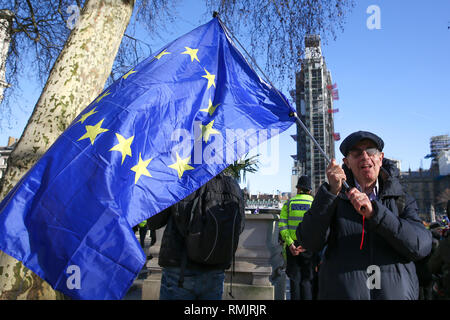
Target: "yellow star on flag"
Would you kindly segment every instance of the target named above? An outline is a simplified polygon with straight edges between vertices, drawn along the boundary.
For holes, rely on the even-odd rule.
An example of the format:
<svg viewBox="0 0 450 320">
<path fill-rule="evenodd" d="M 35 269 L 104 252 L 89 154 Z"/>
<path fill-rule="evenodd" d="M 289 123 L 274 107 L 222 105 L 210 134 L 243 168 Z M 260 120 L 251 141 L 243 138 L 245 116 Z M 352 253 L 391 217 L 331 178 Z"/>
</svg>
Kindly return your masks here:
<svg viewBox="0 0 450 320">
<path fill-rule="evenodd" d="M 159 60 L 161 57 L 167 54 L 171 54 L 170 52 L 166 52 L 166 49 L 163 50 L 163 51 L 156 56 L 154 57 Z"/>
<path fill-rule="evenodd" d="M 112 94 L 109 92 L 109 89 L 108 91 L 103 94 L 103 95 L 96 99 L 96 103 L 99 103 L 100 99 L 101 100 L 108 95 Z"/>
<path fill-rule="evenodd" d="M 102 120 L 98 122 L 95 126 L 86 125 L 86 132 L 82 137 L 78 139 L 78 141 L 83 140 L 89 138 L 91 142 L 92 146 L 97 136 L 98 135 L 104 132 L 109 131 L 109 129 L 107 129 L 101 128 L 102 123 L 104 120 L 103 118 Z"/>
<path fill-rule="evenodd" d="M 194 49 L 187 47 L 185 47 L 186 51 L 184 52 L 182 52 L 182 54 L 186 54 L 190 55 L 191 59 L 191 63 L 192 61 L 193 63 L 194 59 L 198 61 L 199 62 L 200 62 L 197 56 L 198 49 Z"/>
<path fill-rule="evenodd" d="M 80 120 L 76 123 L 80 122 L 83 123 L 88 117 L 98 112 L 94 110 L 97 108 L 95 106 L 93 109 L 81 116 Z"/>
<path fill-rule="evenodd" d="M 206 73 L 207 74 L 201 77 L 203 77 L 207 79 L 208 79 L 208 90 L 212 84 L 215 88 L 215 75 L 210 74 L 206 69 L 204 69 Z"/>
<path fill-rule="evenodd" d="M 130 75 L 137 72 L 138 71 L 134 71 L 133 69 L 131 70 L 123 76 L 121 77 L 126 80 L 128 77 Z"/>
<path fill-rule="evenodd" d="M 207 143 L 210 137 L 210 135 L 215 134 L 220 134 L 220 132 L 212 128 L 213 124 L 214 124 L 214 120 L 213 120 L 205 126 L 201 124 L 200 125 L 202 132 L 203 140 Z"/>
<path fill-rule="evenodd" d="M 214 106 L 213 105 L 211 99 L 209 99 L 209 104 L 208 108 L 198 110 L 204 112 L 208 112 L 210 115 L 211 117 L 212 115 L 216 109 L 220 104 L 218 104 Z"/>
<path fill-rule="evenodd" d="M 167 166 L 177 171 L 179 179 L 181 179 L 182 175 L 183 175 L 184 171 L 189 170 L 193 170 L 194 168 L 189 165 L 188 164 L 190 160 L 191 156 L 187 157 L 189 158 L 181 159 L 178 153 L 176 151 L 176 157 L 177 159 L 175 163 L 171 165 Z"/>
<path fill-rule="evenodd" d="M 117 151 L 121 152 L 122 156 L 122 160 L 121 164 L 123 164 L 124 160 L 127 155 L 131 157 L 132 156 L 131 147 L 130 148 L 132 141 L 133 143 L 134 136 L 130 137 L 131 138 L 126 139 L 121 135 L 117 133 L 116 132 L 116 136 L 119 142 L 119 143 L 110 149 L 109 151 Z"/>
<path fill-rule="evenodd" d="M 148 170 L 147 169 L 148 164 L 152 161 L 152 157 L 147 160 L 143 161 L 141 157 L 141 152 L 139 155 L 139 161 L 137 165 L 131 168 L 131 170 L 135 172 L 135 184 L 136 184 L 140 177 L 143 175 L 150 177 L 152 177 Z"/>
</svg>

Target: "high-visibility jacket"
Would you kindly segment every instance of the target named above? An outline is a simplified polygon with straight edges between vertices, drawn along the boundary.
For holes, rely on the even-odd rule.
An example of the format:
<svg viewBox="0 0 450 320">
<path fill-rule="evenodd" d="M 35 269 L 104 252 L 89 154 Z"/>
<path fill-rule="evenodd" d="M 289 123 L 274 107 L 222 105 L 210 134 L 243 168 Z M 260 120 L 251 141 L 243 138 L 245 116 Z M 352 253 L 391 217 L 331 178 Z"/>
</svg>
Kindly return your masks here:
<svg viewBox="0 0 450 320">
<path fill-rule="evenodd" d="M 309 209 L 313 200 L 313 196 L 306 194 L 299 194 L 287 201 L 283 206 L 280 215 L 280 219 L 278 225 L 281 236 L 286 246 L 290 246 L 296 239 L 297 241 L 296 232 L 297 227 L 303 220 L 303 216 Z"/>
<path fill-rule="evenodd" d="M 142 228 L 146 226 L 147 224 L 147 220 L 142 221 L 140 224 L 139 222 L 139 227 L 143 227 Z"/>
</svg>

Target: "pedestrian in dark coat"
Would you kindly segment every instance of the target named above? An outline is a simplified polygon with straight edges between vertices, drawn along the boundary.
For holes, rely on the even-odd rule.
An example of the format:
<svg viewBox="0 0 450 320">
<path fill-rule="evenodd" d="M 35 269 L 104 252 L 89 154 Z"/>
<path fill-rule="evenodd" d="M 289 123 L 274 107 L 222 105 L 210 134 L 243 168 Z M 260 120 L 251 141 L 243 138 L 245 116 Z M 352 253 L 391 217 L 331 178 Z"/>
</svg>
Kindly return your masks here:
<svg viewBox="0 0 450 320">
<path fill-rule="evenodd" d="M 414 262 L 425 257 L 430 253 L 432 241 L 431 234 L 423 225 L 418 216 L 418 209 L 415 200 L 404 192 L 398 180 L 398 170 L 391 161 L 385 159 L 382 151 L 384 143 L 379 137 L 369 132 L 360 131 L 352 134 L 343 141 L 339 149 L 345 155 L 343 168 L 333 159 L 327 169 L 327 176 L 329 183 L 322 184 L 317 193 L 310 209 L 297 229 L 297 236 L 302 246 L 311 251 L 318 252 L 327 245 L 319 272 L 319 299 L 359 299 L 370 300 L 393 299 L 418 299 L 419 287 Z M 342 180 L 346 180 L 350 188 L 346 193 L 342 187 Z"/>
<path fill-rule="evenodd" d="M 439 244 L 436 250 L 432 255 L 428 263 L 430 269 L 433 274 L 441 276 L 441 280 L 438 284 L 438 290 L 441 291 L 444 299 L 449 300 L 450 298 L 450 236 L 447 235 L 447 237 L 440 240 Z"/>
<path fill-rule="evenodd" d="M 226 262 L 218 264 L 200 263 L 187 257 L 185 237 L 188 231 L 196 200 L 201 198 L 209 203 L 219 204 L 228 199 L 233 199 L 226 203 L 238 205 L 238 216 L 234 219 L 238 225 L 237 238 L 243 232 L 245 224 L 245 205 L 242 191 L 234 178 L 222 173 L 212 179 L 196 191 L 177 203 L 148 219 L 150 229 L 158 229 L 165 226 L 160 248 L 158 262 L 162 269 L 160 300 L 221 300 L 224 288 L 225 270 L 231 267 L 232 257 Z M 206 203 L 198 206 L 204 211 Z M 186 260 L 183 268 L 183 256 Z"/>
</svg>

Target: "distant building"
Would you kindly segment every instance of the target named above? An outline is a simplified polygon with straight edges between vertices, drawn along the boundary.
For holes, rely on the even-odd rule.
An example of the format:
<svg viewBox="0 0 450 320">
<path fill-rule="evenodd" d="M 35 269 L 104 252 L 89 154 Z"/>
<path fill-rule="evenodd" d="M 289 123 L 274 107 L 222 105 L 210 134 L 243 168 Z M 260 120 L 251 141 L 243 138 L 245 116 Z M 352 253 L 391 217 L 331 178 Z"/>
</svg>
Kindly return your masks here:
<svg viewBox="0 0 450 320">
<path fill-rule="evenodd" d="M 450 150 L 446 150 L 448 151 L 442 151 L 439 155 L 438 163 L 439 165 L 439 174 L 443 176 L 448 175 L 450 175 Z"/>
<path fill-rule="evenodd" d="M 7 146 L 0 147 L 0 179 L 2 178 L 6 170 L 7 166 L 7 161 L 17 141 L 17 139 L 12 137 L 9 137 Z"/>
<path fill-rule="evenodd" d="M 420 169 L 419 171 L 412 171 L 402 172 L 400 180 L 406 191 L 409 195 L 413 196 L 417 203 L 419 210 L 419 215 L 421 219 L 427 221 L 431 221 L 430 213 L 431 211 L 431 207 L 434 203 L 435 191 L 434 182 L 435 176 L 431 170 L 424 170 Z"/>
<path fill-rule="evenodd" d="M 448 134 L 444 135 L 434 136 L 430 138 L 430 154 L 427 155 L 426 158 L 430 158 L 432 159 L 431 164 L 431 168 L 437 170 L 437 169 L 439 165 L 439 156 L 440 156 L 442 152 L 449 151 L 450 149 L 450 138 Z"/>
<path fill-rule="evenodd" d="M 285 201 L 287 201 L 291 196 L 291 192 L 282 192 L 276 195 L 272 194 L 260 193 L 257 195 L 253 194 L 248 196 L 246 200 L 246 209 L 266 209 L 270 208 L 275 209 L 281 209 Z"/>
<path fill-rule="evenodd" d="M 340 139 L 339 134 L 334 133 L 334 123 L 333 116 L 337 109 L 333 109 L 333 101 L 338 99 L 336 85 L 332 83 L 331 73 L 327 68 L 324 57 L 321 52 L 321 43 L 320 36 L 316 35 L 310 35 L 305 37 L 305 58 L 301 66 L 301 71 L 296 74 L 296 89 L 294 94 L 296 103 L 297 114 L 328 156 L 331 158 L 335 157 L 334 145 L 335 141 Z M 311 180 L 311 184 L 314 194 L 318 188 L 326 179 L 326 171 L 327 163 L 323 156 L 317 149 L 313 143 L 301 127 L 297 126 L 297 134 L 291 137 L 297 142 L 297 153 L 292 156 L 294 160 L 294 165 L 292 171 L 291 192 L 296 194 L 296 184 L 299 176 L 306 174 Z"/>
<path fill-rule="evenodd" d="M 401 170 L 401 161 L 399 160 L 394 159 L 390 158 L 388 159 L 391 160 L 395 165 L 400 172 Z"/>
<path fill-rule="evenodd" d="M 431 153 L 425 157 L 433 159 L 429 170 L 418 169 L 419 171 L 409 171 L 401 173 L 401 182 L 407 193 L 413 196 L 417 202 L 419 210 L 419 214 L 423 220 L 432 221 L 433 215 L 440 216 L 445 214 L 447 203 L 450 199 L 450 142 L 448 135 L 435 136 L 430 138 L 430 147 Z"/>
</svg>

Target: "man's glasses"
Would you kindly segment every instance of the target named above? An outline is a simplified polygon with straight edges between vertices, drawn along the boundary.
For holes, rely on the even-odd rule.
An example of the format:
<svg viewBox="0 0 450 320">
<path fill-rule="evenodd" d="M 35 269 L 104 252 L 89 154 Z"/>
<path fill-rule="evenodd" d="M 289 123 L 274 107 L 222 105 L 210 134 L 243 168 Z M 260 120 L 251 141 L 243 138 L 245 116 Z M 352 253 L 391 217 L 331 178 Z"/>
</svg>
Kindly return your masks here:
<svg viewBox="0 0 450 320">
<path fill-rule="evenodd" d="M 361 156 L 364 151 L 366 152 L 369 157 L 372 157 L 379 154 L 379 150 L 376 148 L 368 148 L 366 149 L 353 149 L 349 151 L 349 154 L 356 158 Z"/>
</svg>

